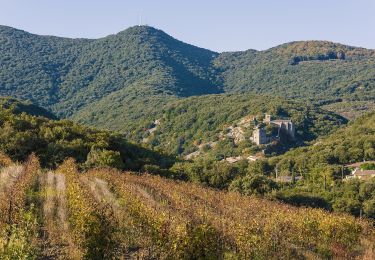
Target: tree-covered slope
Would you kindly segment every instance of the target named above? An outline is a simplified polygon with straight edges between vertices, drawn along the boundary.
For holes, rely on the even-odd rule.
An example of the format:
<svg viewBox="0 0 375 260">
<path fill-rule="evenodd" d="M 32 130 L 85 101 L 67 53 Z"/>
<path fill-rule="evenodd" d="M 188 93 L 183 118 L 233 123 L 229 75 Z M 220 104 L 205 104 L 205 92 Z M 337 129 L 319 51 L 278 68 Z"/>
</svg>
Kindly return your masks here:
<svg viewBox="0 0 375 260">
<path fill-rule="evenodd" d="M 180 42 L 161 31 L 148 26 L 140 26 L 132 27 L 118 34 L 95 40 L 73 39 L 34 35 L 26 32 L 7 27 L 0 26 L 0 94 L 14 96 L 31 100 L 49 108 L 57 114 L 63 116 L 72 115 L 75 111 L 100 99 L 111 93 L 133 86 L 140 87 L 161 93 L 179 96 L 185 96 L 220 92 L 215 83 L 217 77 L 210 66 L 212 59 L 216 57 L 216 53 Z"/>
<path fill-rule="evenodd" d="M 59 102 L 58 94 L 60 85 L 64 80 L 66 76 L 71 69 L 81 50 L 82 44 L 90 42 L 87 40 L 78 40 L 47 36 L 41 36 L 35 35 L 19 30 L 4 26 L 0 26 L 0 95 L 13 96 L 34 101 L 45 107 L 51 108 L 53 104 Z"/>
<path fill-rule="evenodd" d="M 311 169 L 324 165 L 341 165 L 366 160 L 375 160 L 375 113 L 373 112 L 361 117 L 351 122 L 345 127 L 340 128 L 331 134 L 316 141 L 315 145 L 296 149 L 287 153 L 276 160 L 284 162 L 291 160 L 293 167 L 299 171 L 304 171 L 304 168 Z"/>
<path fill-rule="evenodd" d="M 79 125 L 67 120 L 60 120 L 58 121 L 47 118 L 52 115 L 40 108 L 38 108 L 34 105 L 13 99 L 6 99 L 2 98 L 0 101 L 0 151 L 10 156 L 13 160 L 22 161 L 26 159 L 29 154 L 35 153 L 40 157 L 41 163 L 45 166 L 53 167 L 68 157 L 74 157 L 81 165 L 89 167 L 96 166 L 109 166 L 127 169 L 140 170 L 144 165 L 151 164 L 157 165 L 161 167 L 168 167 L 173 163 L 173 159 L 140 147 L 127 141 L 123 135 L 94 129 Z"/>
<path fill-rule="evenodd" d="M 209 142 L 215 142 L 221 140 L 220 135 L 226 132 L 227 127 L 237 125 L 244 117 L 261 116 L 265 113 L 270 113 L 276 117 L 290 117 L 296 125 L 298 143 L 312 140 L 321 135 L 327 134 L 335 128 L 345 123 L 345 119 L 330 112 L 320 109 L 312 104 L 306 104 L 299 101 L 287 100 L 283 98 L 263 95 L 220 94 L 218 95 L 208 95 L 178 99 L 166 98 L 156 98 L 142 97 L 143 102 L 117 100 L 121 95 L 114 96 L 112 100 L 97 103 L 88 110 L 83 110 L 76 114 L 73 118 L 80 123 L 96 125 L 109 129 L 115 129 L 126 134 L 127 138 L 139 142 L 143 142 L 151 147 L 166 151 L 172 154 L 187 154 L 195 151 L 199 145 Z M 130 115 L 121 112 L 126 110 L 124 106 L 131 110 L 135 107 L 150 107 L 143 115 L 136 114 L 129 120 Z M 125 104 L 119 106 L 116 104 Z M 159 109 L 150 109 L 155 107 Z"/>
<path fill-rule="evenodd" d="M 139 127 L 147 128 L 152 120 L 156 119 L 170 102 L 187 97 L 207 94 L 248 92 L 293 98 L 307 98 L 315 101 L 345 99 L 356 100 L 375 99 L 375 59 L 374 51 L 327 42 L 314 41 L 289 43 L 264 51 L 249 50 L 244 52 L 224 53 L 220 54 L 181 42 L 161 31 L 147 26 L 137 26 L 129 28 L 117 34 L 98 39 L 71 39 L 48 36 L 39 36 L 5 26 L 0 26 L 0 95 L 16 97 L 29 100 L 63 118 L 71 118 L 90 125 L 120 131 L 139 141 Z M 186 100 L 194 105 L 194 98 Z M 205 102 L 197 101 L 203 107 Z M 232 114 L 240 112 L 231 110 Z M 207 103 L 212 101 L 209 97 Z"/>
<path fill-rule="evenodd" d="M 151 142 L 157 147 L 162 147 L 169 151 L 175 148 L 177 153 L 185 152 L 185 154 L 196 150 L 196 145 L 212 141 L 219 141 L 221 133 L 225 133 L 228 126 L 234 126 L 238 125 L 241 119 L 250 116 L 261 116 L 265 113 L 269 113 L 276 117 L 284 117 L 291 118 L 296 125 L 297 139 L 301 141 L 309 141 L 320 135 L 326 134 L 339 125 L 345 123 L 345 120 L 331 113 L 319 109 L 312 105 L 307 105 L 297 101 L 287 100 L 278 97 L 255 95 L 216 95 L 196 97 L 185 99 L 170 103 L 164 110 L 163 116 L 155 133 L 151 138 Z"/>
<path fill-rule="evenodd" d="M 267 93 L 282 96 L 308 98 L 316 100 L 322 100 L 342 98 L 355 99 L 373 99 L 375 95 L 375 51 L 322 41 L 305 41 L 288 43 L 263 51 L 250 50 L 243 52 L 223 53 L 214 61 L 215 67 L 222 72 L 224 88 L 226 92 L 242 92 Z"/>
</svg>

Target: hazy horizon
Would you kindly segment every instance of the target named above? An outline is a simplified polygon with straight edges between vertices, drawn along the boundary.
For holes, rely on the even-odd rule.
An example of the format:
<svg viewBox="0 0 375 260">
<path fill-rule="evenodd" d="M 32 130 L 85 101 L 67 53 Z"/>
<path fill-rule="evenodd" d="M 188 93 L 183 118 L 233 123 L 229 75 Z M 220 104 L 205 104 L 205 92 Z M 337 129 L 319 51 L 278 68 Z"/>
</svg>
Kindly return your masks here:
<svg viewBox="0 0 375 260">
<path fill-rule="evenodd" d="M 32 2 L 19 0 L 9 1 L 0 0 L 1 5 L 0 14 L 0 24 L 23 30 L 37 35 L 49 35 L 72 38 L 99 38 L 114 34 L 140 23 L 160 29 L 177 39 L 196 46 L 220 52 L 229 51 L 240 51 L 249 49 L 264 50 L 287 42 L 313 40 L 322 40 L 371 49 L 375 49 L 375 36 L 368 32 L 375 24 L 375 16 L 372 15 L 375 10 L 375 1 L 367 0 L 336 0 L 328 1 L 318 0 L 311 3 L 302 3 L 296 0 L 289 0 L 283 1 L 269 0 L 261 2 L 241 0 L 229 3 L 208 0 L 202 3 L 196 0 L 180 3 L 169 0 L 157 3 L 145 0 L 135 2 L 114 0 L 104 2 L 96 0 L 75 2 L 71 0 L 53 3 L 46 0 L 36 0 Z"/>
</svg>

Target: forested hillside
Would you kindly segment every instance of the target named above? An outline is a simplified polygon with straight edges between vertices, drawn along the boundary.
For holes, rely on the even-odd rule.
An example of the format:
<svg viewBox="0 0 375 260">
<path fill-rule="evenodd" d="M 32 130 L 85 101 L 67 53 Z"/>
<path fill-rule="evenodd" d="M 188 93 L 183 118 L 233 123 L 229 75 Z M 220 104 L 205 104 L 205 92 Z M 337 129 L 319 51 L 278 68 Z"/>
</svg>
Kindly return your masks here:
<svg viewBox="0 0 375 260">
<path fill-rule="evenodd" d="M 302 173 L 308 169 L 312 169 L 316 167 L 327 165 L 341 165 L 366 160 L 375 160 L 375 113 L 373 112 L 361 117 L 351 122 L 345 127 L 340 128 L 330 135 L 317 140 L 315 144 L 308 147 L 298 148 L 285 154 L 275 160 L 282 165 L 284 161 L 289 161 L 297 173 Z"/>
<path fill-rule="evenodd" d="M 56 116 L 51 113 L 45 109 L 42 108 L 30 102 L 22 101 L 19 100 L 14 98 L 8 97 L 0 97 L 0 109 L 5 110 L 6 110 L 11 113 L 19 115 L 20 114 L 25 113 L 29 115 L 45 117 L 51 119 L 56 119 Z"/>
<path fill-rule="evenodd" d="M 93 125 L 122 131 L 131 136 L 137 129 L 136 120 L 148 125 L 148 116 L 163 109 L 166 104 L 179 98 L 207 94 L 247 92 L 254 93 L 261 93 L 292 98 L 299 97 L 321 103 L 343 99 L 354 100 L 366 100 L 374 98 L 374 51 L 327 42 L 313 41 L 288 43 L 263 51 L 250 50 L 245 52 L 217 53 L 190 45 L 177 40 L 157 29 L 146 26 L 137 26 L 129 28 L 117 34 L 98 39 L 71 39 L 48 36 L 39 36 L 1 25 L 0 30 L 0 94 L 27 99 L 49 110 L 60 117 L 68 117 Z M 104 118 L 113 123 L 101 124 Z"/>
<path fill-rule="evenodd" d="M 217 55 L 213 52 L 186 44 L 174 39 L 161 31 L 148 26 L 136 26 L 114 35 L 95 40 L 73 39 L 34 35 L 26 32 L 7 27 L 1 25 L 0 30 L 0 94 L 14 96 L 24 99 L 29 99 L 54 111 L 57 115 L 64 116 L 72 115 L 75 111 L 114 92 L 126 89 L 135 89 L 138 93 L 124 93 L 135 98 L 141 93 L 166 94 L 180 96 L 185 96 L 220 92 L 215 83 L 217 75 L 212 71 L 211 62 Z"/>
<path fill-rule="evenodd" d="M 319 136 L 327 134 L 335 128 L 346 123 L 346 120 L 330 112 L 322 110 L 313 105 L 272 96 L 250 95 L 222 94 L 205 96 L 193 97 L 171 101 L 164 105 L 159 110 L 151 112 L 143 116 L 143 120 L 137 119 L 131 124 L 123 124 L 114 116 L 105 116 L 105 112 L 114 107 L 113 103 L 107 102 L 103 108 L 97 107 L 85 113 L 79 113 L 73 118 L 82 123 L 96 125 L 126 133 L 129 139 L 143 142 L 151 147 L 176 155 L 194 152 L 200 144 L 220 141 L 220 134 L 225 133 L 227 127 L 238 124 L 243 117 L 260 116 L 268 112 L 276 117 L 284 117 L 291 118 L 296 126 L 299 145 L 306 141 L 310 141 Z M 154 101 L 145 98 L 144 104 Z M 115 109 L 114 114 L 116 115 L 121 112 Z M 251 135 L 252 128 L 250 128 L 247 134 Z M 152 122 L 158 121 L 157 126 Z M 233 141 L 227 140 L 234 146 Z M 149 128 L 155 130 L 150 132 Z"/>
<path fill-rule="evenodd" d="M 54 167 L 68 157 L 74 157 L 77 161 L 83 167 L 108 166 L 126 169 L 139 170 L 144 166 L 148 164 L 152 164 L 157 165 L 162 168 L 169 167 L 173 164 L 174 159 L 162 155 L 140 147 L 127 141 L 123 135 L 102 131 L 76 124 L 67 120 L 52 120 L 44 116 L 51 116 L 46 111 L 31 104 L 12 99 L 0 99 L 0 151 L 8 155 L 15 161 L 22 161 L 26 159 L 29 154 L 34 153 L 39 156 L 43 166 Z"/>
<path fill-rule="evenodd" d="M 308 41 L 287 43 L 261 52 L 251 50 L 243 52 L 223 53 L 214 61 L 215 67 L 222 72 L 224 88 L 226 92 L 242 92 L 265 93 L 290 97 L 299 97 L 306 98 L 321 102 L 325 100 L 334 100 L 339 98 L 353 100 L 369 100 L 375 98 L 375 51 L 361 48 L 357 48 L 334 43 L 321 41 Z"/>
</svg>

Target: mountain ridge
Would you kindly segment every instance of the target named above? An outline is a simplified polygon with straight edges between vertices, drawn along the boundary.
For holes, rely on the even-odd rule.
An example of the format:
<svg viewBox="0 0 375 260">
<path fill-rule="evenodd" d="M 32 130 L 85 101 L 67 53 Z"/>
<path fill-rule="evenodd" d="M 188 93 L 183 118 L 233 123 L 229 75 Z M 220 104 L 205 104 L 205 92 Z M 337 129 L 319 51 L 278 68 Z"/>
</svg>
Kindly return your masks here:
<svg viewBox="0 0 375 260">
<path fill-rule="evenodd" d="M 146 120 L 148 114 L 161 109 L 169 102 L 186 97 L 225 93 L 238 93 L 263 94 L 291 98 L 307 99 L 313 102 L 344 100 L 366 100 L 375 98 L 375 51 L 324 41 L 298 41 L 279 45 L 264 51 L 259 51 L 250 49 L 246 51 L 218 53 L 179 41 L 161 30 L 146 26 L 134 26 L 115 34 L 97 39 L 73 39 L 50 36 L 40 36 L 9 27 L 0 26 L 0 95 L 9 96 L 29 100 L 51 111 L 61 118 L 73 118 L 78 121 L 87 122 L 87 111 L 102 111 L 96 116 L 112 117 L 114 121 L 120 120 L 123 125 L 133 124 L 134 119 Z"/>
</svg>

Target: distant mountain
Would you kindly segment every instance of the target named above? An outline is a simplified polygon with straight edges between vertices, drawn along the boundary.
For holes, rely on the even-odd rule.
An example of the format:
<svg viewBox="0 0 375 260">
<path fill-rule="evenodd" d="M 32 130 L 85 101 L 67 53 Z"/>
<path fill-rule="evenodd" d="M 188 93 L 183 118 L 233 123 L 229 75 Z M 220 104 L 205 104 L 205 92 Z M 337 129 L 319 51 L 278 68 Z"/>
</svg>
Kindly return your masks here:
<svg viewBox="0 0 375 260">
<path fill-rule="evenodd" d="M 24 99 L 29 99 L 49 108 L 60 116 L 70 116 L 76 111 L 115 92 L 130 89 L 140 90 L 146 93 L 151 92 L 179 96 L 187 96 L 216 93 L 220 92 L 217 82 L 217 76 L 211 66 L 212 60 L 219 54 L 183 43 L 152 27 L 142 26 L 132 27 L 120 33 L 96 40 L 76 39 L 70 39 L 47 36 L 39 36 L 11 28 L 2 26 L 0 30 L 0 94 L 20 97 Z"/>
<path fill-rule="evenodd" d="M 282 97 L 308 99 L 313 102 L 324 103 L 345 99 L 350 100 L 371 100 L 375 98 L 375 51 L 320 41 L 296 42 L 285 44 L 263 51 L 250 50 L 242 52 L 218 53 L 190 45 L 177 40 L 158 29 L 146 26 L 137 26 L 129 28 L 117 34 L 98 39 L 72 39 L 49 36 L 41 36 L 4 26 L 0 26 L 0 95 L 16 97 L 29 100 L 63 118 L 72 118 L 81 122 L 103 128 L 122 131 L 129 136 L 138 135 L 141 126 L 148 126 L 168 104 L 187 97 L 223 93 L 262 93 Z"/>
<path fill-rule="evenodd" d="M 224 90 L 228 92 L 241 92 L 264 93 L 289 97 L 309 98 L 316 101 L 333 100 L 341 98 L 352 100 L 366 100 L 375 98 L 375 51 L 362 48 L 358 48 L 324 41 L 305 41 L 288 43 L 263 51 L 248 50 L 243 52 L 223 53 L 214 61 L 215 67 L 220 70 L 223 78 Z"/>
</svg>

